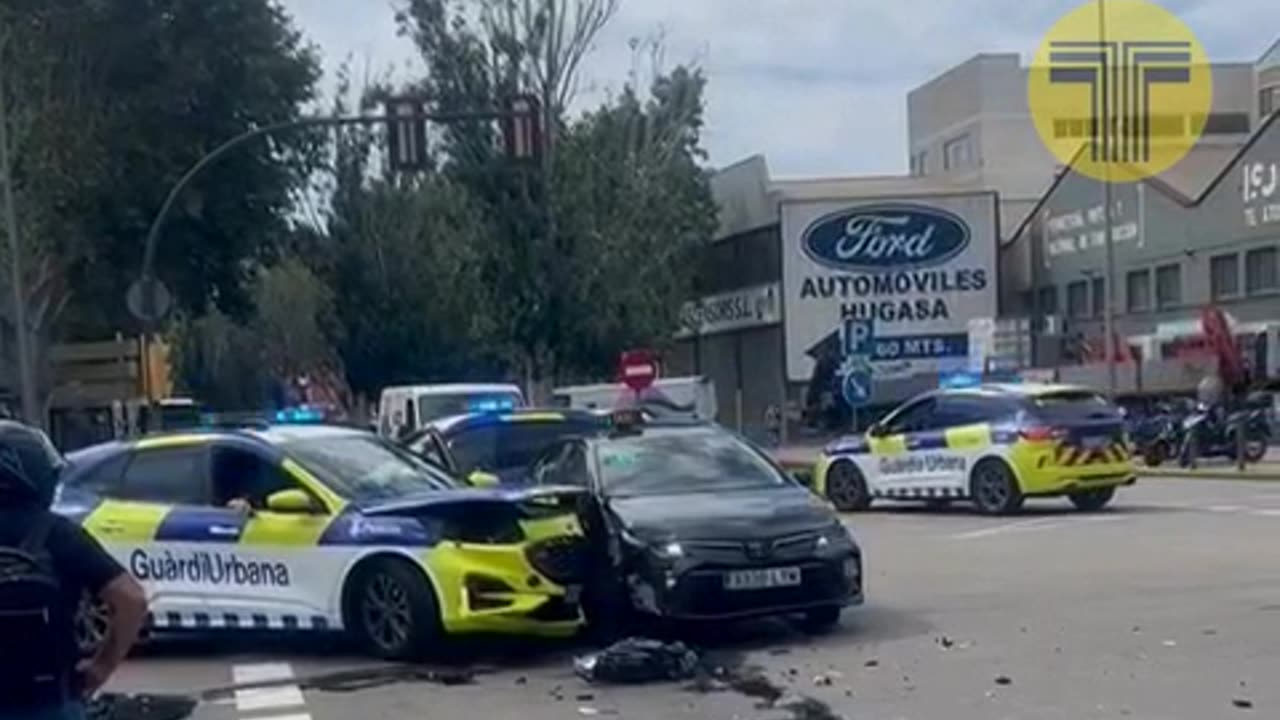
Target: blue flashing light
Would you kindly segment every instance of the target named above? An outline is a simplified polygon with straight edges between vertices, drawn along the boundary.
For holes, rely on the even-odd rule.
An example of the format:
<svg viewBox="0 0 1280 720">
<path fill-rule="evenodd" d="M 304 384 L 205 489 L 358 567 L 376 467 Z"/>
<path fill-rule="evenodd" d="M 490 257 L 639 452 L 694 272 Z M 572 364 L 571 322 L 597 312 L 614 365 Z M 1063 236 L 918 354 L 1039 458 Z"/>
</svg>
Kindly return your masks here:
<svg viewBox="0 0 1280 720">
<path fill-rule="evenodd" d="M 982 385 L 982 377 L 976 373 L 957 372 L 956 373 L 946 374 L 940 377 L 939 387 L 943 389 L 959 389 L 976 387 Z"/>
<path fill-rule="evenodd" d="M 509 412 L 515 409 L 515 399 L 509 396 L 496 396 L 494 397 L 485 397 L 470 399 L 468 406 L 469 412 L 474 413 L 492 413 Z"/>
<path fill-rule="evenodd" d="M 275 413 L 275 422 L 282 424 L 300 424 L 322 422 L 324 419 L 324 414 L 319 410 L 304 406 L 281 409 Z"/>
</svg>

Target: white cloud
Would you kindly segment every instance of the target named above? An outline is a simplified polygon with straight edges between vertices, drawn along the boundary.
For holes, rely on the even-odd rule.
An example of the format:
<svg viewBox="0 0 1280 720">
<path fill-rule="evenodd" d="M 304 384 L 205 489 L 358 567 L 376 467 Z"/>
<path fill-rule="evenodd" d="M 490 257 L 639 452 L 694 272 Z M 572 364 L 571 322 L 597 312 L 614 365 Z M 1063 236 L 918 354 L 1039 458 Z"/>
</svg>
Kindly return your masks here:
<svg viewBox="0 0 1280 720">
<path fill-rule="evenodd" d="M 1045 29 L 1080 0 L 689 0 L 623 0 L 618 15 L 602 35 L 584 71 L 582 103 L 590 103 L 623 83 L 632 64 L 627 40 L 663 31 L 668 65 L 691 61 L 701 64 L 709 76 L 707 144 L 714 164 L 728 164 L 756 152 L 765 154 L 775 174 L 792 176 L 903 172 L 907 163 L 905 99 L 909 90 L 981 51 L 1032 53 Z M 410 42 L 395 37 L 392 0 L 282 0 L 302 29 L 326 54 L 326 71 L 336 68 L 337 59 L 352 53 L 375 68 L 406 63 L 415 57 Z M 1165 4 L 1193 27 L 1214 59 L 1253 60 L 1280 34 L 1272 0 L 1168 0 Z"/>
</svg>

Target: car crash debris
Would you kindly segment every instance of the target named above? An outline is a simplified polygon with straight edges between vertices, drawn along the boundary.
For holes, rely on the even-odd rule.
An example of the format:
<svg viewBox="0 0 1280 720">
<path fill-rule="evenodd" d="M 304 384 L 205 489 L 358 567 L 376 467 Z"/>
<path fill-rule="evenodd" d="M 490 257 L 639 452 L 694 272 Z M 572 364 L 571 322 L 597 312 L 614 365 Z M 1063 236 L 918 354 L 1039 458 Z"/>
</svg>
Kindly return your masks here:
<svg viewBox="0 0 1280 720">
<path fill-rule="evenodd" d="M 103 693 L 89 702 L 86 708 L 86 717 L 90 720 L 182 720 L 191 716 L 198 704 L 197 700 L 188 696 L 143 694 L 133 695 L 110 693 Z"/>
<path fill-rule="evenodd" d="M 686 680 L 692 678 L 699 663 L 699 656 L 681 642 L 667 642 L 643 638 L 627 638 L 600 651 L 577 657 L 574 662 L 575 672 L 589 682 L 611 684 L 639 684 L 643 683 Z"/>
</svg>

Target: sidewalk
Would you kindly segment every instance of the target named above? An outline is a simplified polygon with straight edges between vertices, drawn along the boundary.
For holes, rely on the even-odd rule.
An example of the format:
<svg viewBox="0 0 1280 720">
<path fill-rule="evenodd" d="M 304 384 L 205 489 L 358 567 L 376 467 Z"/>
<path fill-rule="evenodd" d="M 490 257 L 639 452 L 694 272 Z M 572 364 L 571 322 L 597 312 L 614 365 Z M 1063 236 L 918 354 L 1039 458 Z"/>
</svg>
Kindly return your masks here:
<svg viewBox="0 0 1280 720">
<path fill-rule="evenodd" d="M 1241 473 L 1234 464 L 1218 463 L 1201 465 L 1194 470 L 1181 468 L 1174 465 L 1151 468 L 1138 464 L 1138 473 L 1141 478 L 1186 478 L 1216 480 L 1280 481 L 1280 462 L 1265 461 L 1249 466 Z"/>
</svg>

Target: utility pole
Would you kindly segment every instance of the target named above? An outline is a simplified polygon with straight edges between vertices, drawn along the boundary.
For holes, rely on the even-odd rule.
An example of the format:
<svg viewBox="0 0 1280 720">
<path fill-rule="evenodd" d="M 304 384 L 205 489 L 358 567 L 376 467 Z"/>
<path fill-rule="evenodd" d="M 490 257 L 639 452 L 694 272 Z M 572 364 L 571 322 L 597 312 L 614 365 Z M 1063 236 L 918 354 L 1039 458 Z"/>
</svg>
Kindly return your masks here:
<svg viewBox="0 0 1280 720">
<path fill-rule="evenodd" d="M 23 419 L 27 422 L 40 426 L 44 425 L 43 418 L 39 417 L 31 365 L 30 339 L 26 313 L 26 302 L 22 263 L 22 245 L 19 238 L 12 169 L 13 153 L 7 92 L 7 75 L 8 69 L 6 64 L 8 37 L 0 38 L 0 181 L 4 186 L 5 225 L 10 257 L 9 269 L 12 295 L 14 330 L 16 343 L 18 379 Z"/>
<path fill-rule="evenodd" d="M 1120 69 L 1114 66 L 1121 60 L 1117 57 L 1103 69 L 1102 87 L 1104 88 L 1102 105 L 1101 132 L 1104 174 L 1103 188 L 1105 248 L 1104 271 L 1104 295 L 1105 305 L 1104 328 L 1104 349 L 1106 356 L 1109 395 L 1114 398 L 1118 389 L 1116 358 L 1118 352 L 1115 325 L 1115 278 L 1113 236 L 1113 191 L 1111 173 L 1111 165 L 1113 158 L 1113 134 L 1119 130 L 1120 115 L 1119 108 L 1114 108 L 1111 95 Z M 1099 16 L 1099 37 L 1105 55 L 1107 38 L 1106 1 L 1098 0 Z"/>
</svg>

